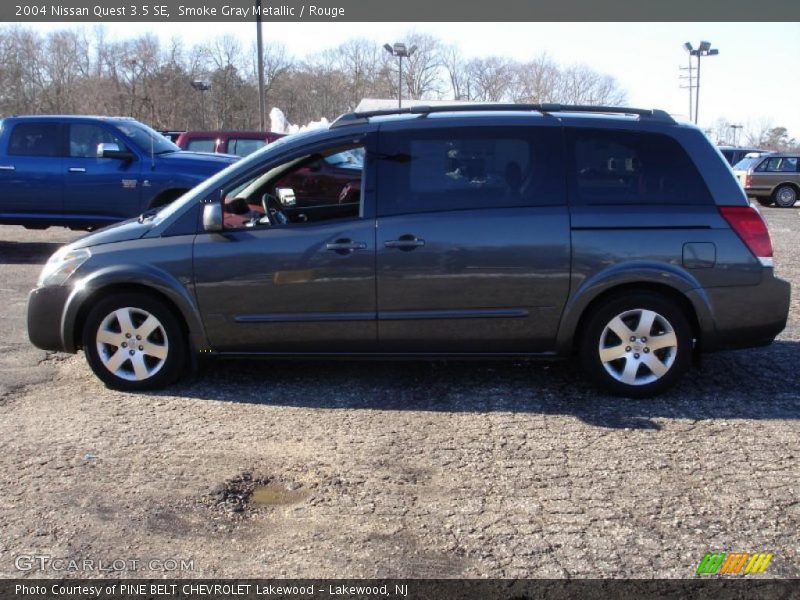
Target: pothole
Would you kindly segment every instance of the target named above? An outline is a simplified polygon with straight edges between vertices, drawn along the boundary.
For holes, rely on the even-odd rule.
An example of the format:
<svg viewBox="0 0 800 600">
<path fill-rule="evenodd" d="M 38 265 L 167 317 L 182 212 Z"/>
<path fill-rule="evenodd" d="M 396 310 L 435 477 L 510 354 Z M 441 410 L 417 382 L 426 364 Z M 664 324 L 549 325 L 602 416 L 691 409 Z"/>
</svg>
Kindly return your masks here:
<svg viewBox="0 0 800 600">
<path fill-rule="evenodd" d="M 302 502 L 310 496 L 310 490 L 293 481 L 283 481 L 275 477 L 259 476 L 246 472 L 232 478 L 214 488 L 207 503 L 213 508 L 223 511 L 232 516 L 244 516 L 247 512 L 263 508 L 296 504 Z"/>
</svg>

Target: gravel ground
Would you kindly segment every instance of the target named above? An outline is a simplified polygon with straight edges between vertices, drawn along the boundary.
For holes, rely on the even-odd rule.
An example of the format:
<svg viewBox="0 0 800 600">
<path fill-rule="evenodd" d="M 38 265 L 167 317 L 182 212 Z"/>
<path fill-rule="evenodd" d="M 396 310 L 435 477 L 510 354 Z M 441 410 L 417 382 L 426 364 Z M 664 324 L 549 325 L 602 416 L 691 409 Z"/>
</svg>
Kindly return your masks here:
<svg viewBox="0 0 800 600">
<path fill-rule="evenodd" d="M 194 563 L 179 575 L 213 577 L 691 577 L 706 551 L 767 551 L 776 554 L 764 576 L 800 577 L 797 419 L 800 413 L 800 293 L 794 295 L 789 327 L 771 347 L 711 356 L 674 391 L 656 400 L 626 401 L 596 393 L 569 365 L 497 363 L 225 362 L 208 364 L 202 375 L 161 393 L 132 395 L 107 390 L 92 376 L 82 356 L 48 355 L 28 345 L 24 325 L 25 295 L 50 252 L 76 234 L 56 229 L 39 232 L 0 226 L 0 321 L 6 334 L 0 343 L 0 577 L 20 576 L 14 561 L 20 554 L 103 561 L 124 560 L 130 576 L 133 560 L 183 558 Z M 797 210 L 767 209 L 780 274 L 800 290 L 800 215 Z M 259 483 L 261 505 L 247 500 Z M 76 575 L 53 569 L 28 575 Z M 82 575 L 108 575 L 95 566 Z M 138 576 L 164 575 L 139 569 Z"/>
</svg>

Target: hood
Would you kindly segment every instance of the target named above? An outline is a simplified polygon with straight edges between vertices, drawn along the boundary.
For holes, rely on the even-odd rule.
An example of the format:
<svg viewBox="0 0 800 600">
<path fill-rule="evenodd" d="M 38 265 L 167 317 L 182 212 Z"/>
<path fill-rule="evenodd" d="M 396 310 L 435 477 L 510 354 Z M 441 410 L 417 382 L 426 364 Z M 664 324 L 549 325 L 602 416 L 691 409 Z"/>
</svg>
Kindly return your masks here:
<svg viewBox="0 0 800 600">
<path fill-rule="evenodd" d="M 163 161 L 167 165 L 171 165 L 177 169 L 182 169 L 196 167 L 200 169 L 207 169 L 217 171 L 237 161 L 240 157 L 227 154 L 208 153 L 187 151 L 179 151 L 155 156 L 157 161 Z"/>
<path fill-rule="evenodd" d="M 101 229 L 81 237 L 69 244 L 68 248 L 75 249 L 131 240 L 138 239 L 144 236 L 152 228 L 152 220 L 147 220 L 143 223 L 139 223 L 137 218 L 133 218 Z"/>
</svg>

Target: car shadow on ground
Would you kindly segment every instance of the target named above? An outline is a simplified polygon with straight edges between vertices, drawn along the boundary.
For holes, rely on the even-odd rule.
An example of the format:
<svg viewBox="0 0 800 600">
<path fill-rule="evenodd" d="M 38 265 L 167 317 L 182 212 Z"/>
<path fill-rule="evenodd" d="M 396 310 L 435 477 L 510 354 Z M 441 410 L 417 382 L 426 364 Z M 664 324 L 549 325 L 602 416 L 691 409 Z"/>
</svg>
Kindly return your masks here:
<svg viewBox="0 0 800 600">
<path fill-rule="evenodd" d="M 587 424 L 600 427 L 660 430 L 659 419 L 689 420 L 724 419 L 800 419 L 800 341 L 779 341 L 768 347 L 706 356 L 702 369 L 694 369 L 674 389 L 657 398 L 636 400 L 615 397 L 596 391 L 573 364 L 566 362 L 450 362 L 292 361 L 218 360 L 203 366 L 202 375 L 184 382 L 158 395 L 177 395 L 217 401 L 306 408 L 458 412 L 499 412 L 571 415 Z"/>
<path fill-rule="evenodd" d="M 0 241 L 0 264 L 44 264 L 51 255 L 61 247 L 64 243 L 50 242 L 28 242 Z"/>
</svg>

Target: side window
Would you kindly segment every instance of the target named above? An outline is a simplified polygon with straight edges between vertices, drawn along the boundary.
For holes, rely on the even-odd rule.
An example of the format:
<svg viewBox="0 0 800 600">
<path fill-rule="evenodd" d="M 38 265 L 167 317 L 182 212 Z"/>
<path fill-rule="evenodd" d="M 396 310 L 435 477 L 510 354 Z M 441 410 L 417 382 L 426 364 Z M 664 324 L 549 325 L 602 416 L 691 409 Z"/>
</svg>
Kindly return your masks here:
<svg viewBox="0 0 800 600">
<path fill-rule="evenodd" d="M 216 146 L 216 140 L 207 138 L 195 138 L 197 139 L 192 139 L 188 142 L 186 150 L 190 151 L 201 152 L 205 152 L 214 153 Z"/>
<path fill-rule="evenodd" d="M 340 147 L 294 159 L 288 163 L 251 176 L 223 191 L 224 228 L 229 230 L 283 226 L 291 226 L 342 219 L 359 218 L 363 213 L 362 179 L 365 150 L 363 146 L 350 147 Z M 337 165 L 346 163 L 348 168 L 322 167 L 323 163 Z"/>
<path fill-rule="evenodd" d="M 457 128 L 383 134 L 378 173 L 380 184 L 380 213 L 385 215 L 440 211 L 564 204 L 563 179 L 561 129 L 556 127 L 523 128 L 485 127 Z"/>
<path fill-rule="evenodd" d="M 601 205 L 629 204 L 652 205 L 665 204 L 688 205 L 713 204 L 713 200 L 700 174 L 687 154 L 678 142 L 669 136 L 655 133 L 605 130 L 575 129 L 569 131 L 568 136 L 573 162 L 570 178 L 572 187 L 573 200 L 576 204 Z"/>
<path fill-rule="evenodd" d="M 59 133 L 60 129 L 56 123 L 31 122 L 29 123 L 20 123 L 14 126 L 10 136 L 8 155 L 53 157 L 59 155 Z"/>
<path fill-rule="evenodd" d="M 97 154 L 97 146 L 101 143 L 116 143 L 122 150 L 126 149 L 124 143 L 118 138 L 101 126 L 90 124 L 79 123 L 69 125 L 69 156 L 79 158 L 96 158 Z"/>
<path fill-rule="evenodd" d="M 227 152 L 242 157 L 246 156 L 258 150 L 266 145 L 265 140 L 234 138 L 229 138 L 228 143 Z"/>
</svg>

